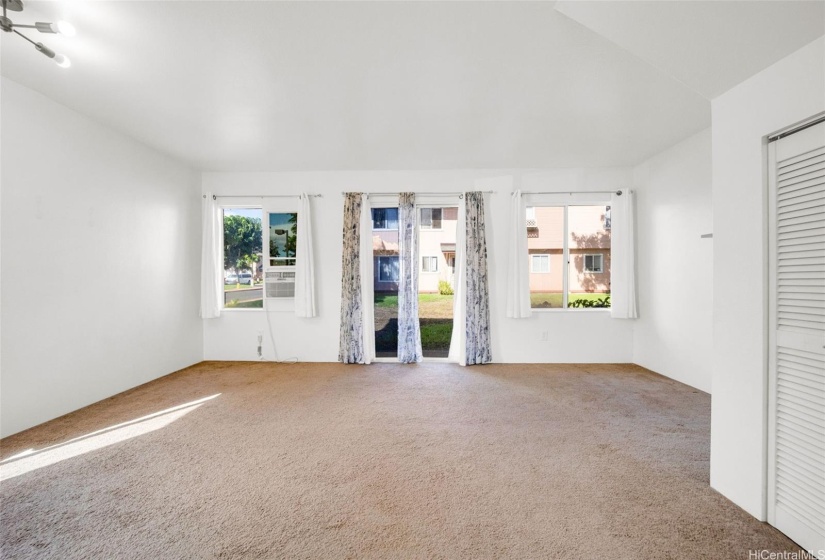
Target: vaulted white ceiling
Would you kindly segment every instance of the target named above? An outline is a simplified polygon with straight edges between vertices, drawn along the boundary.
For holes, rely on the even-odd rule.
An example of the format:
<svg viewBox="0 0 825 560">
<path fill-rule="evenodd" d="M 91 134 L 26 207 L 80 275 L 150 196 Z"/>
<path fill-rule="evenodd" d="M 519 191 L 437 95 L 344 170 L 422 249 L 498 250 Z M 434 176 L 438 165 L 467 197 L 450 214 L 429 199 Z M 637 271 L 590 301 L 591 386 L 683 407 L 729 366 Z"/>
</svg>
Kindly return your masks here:
<svg viewBox="0 0 825 560">
<path fill-rule="evenodd" d="M 683 83 L 709 99 L 715 97 L 821 36 L 825 33 L 825 2 L 821 0 L 801 1 L 604 1 L 576 1 L 564 0 L 556 3 L 556 9 Z"/>
<path fill-rule="evenodd" d="M 401 169 L 609 166 L 634 164 L 710 124 L 710 103 L 701 93 L 722 87 L 717 79 L 710 88 L 670 77 L 667 64 L 655 63 L 626 45 L 619 46 L 542 2 L 399 2 L 135 1 L 92 2 L 66 0 L 62 2 L 30 2 L 13 20 L 23 23 L 69 18 L 79 30 L 74 39 L 42 35 L 36 38 L 71 57 L 71 69 L 58 68 L 18 37 L 2 34 L 2 74 L 92 118 L 204 170 L 264 171 L 268 170 Z M 663 48 L 677 53 L 691 48 L 678 33 L 672 45 L 662 37 Z M 611 34 L 600 30 L 621 45 L 628 32 Z M 747 65 L 746 73 L 764 62 L 764 56 Z M 790 20 L 807 14 L 794 8 Z M 702 26 L 699 15 L 689 22 Z M 771 57 L 788 54 L 779 48 Z"/>
</svg>

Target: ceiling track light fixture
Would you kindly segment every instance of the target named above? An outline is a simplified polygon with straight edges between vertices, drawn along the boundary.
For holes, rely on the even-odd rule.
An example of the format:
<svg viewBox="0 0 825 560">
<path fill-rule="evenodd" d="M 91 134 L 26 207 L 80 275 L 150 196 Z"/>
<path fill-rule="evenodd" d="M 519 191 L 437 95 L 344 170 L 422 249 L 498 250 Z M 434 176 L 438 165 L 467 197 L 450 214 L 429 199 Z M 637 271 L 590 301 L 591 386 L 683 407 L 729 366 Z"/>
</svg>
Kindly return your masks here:
<svg viewBox="0 0 825 560">
<path fill-rule="evenodd" d="M 60 67 L 67 68 L 71 66 L 71 62 L 68 57 L 55 51 L 39 42 L 34 41 L 17 30 L 19 28 L 25 28 L 34 29 L 42 33 L 60 34 L 70 37 L 76 34 L 75 28 L 70 23 L 63 21 L 59 21 L 56 23 L 37 22 L 33 25 L 15 24 L 7 16 L 7 10 L 18 12 L 23 10 L 22 0 L 0 0 L 2 2 L 3 14 L 0 18 L 0 29 L 6 32 L 13 32 L 32 44 L 39 52 L 52 59 Z"/>
</svg>

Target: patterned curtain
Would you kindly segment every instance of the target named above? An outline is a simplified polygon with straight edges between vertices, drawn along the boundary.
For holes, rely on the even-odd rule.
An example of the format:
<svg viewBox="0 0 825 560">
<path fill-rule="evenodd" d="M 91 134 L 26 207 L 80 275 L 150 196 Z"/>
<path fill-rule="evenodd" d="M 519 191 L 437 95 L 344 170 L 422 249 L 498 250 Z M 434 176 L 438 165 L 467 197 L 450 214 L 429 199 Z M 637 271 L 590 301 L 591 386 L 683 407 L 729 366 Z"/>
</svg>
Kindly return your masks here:
<svg viewBox="0 0 825 560">
<path fill-rule="evenodd" d="M 345 193 L 344 208 L 342 269 L 342 287 L 339 354 L 339 360 L 344 363 L 365 363 L 364 340 L 364 331 L 362 307 L 360 252 L 360 229 L 362 197 L 362 193 Z"/>
<path fill-rule="evenodd" d="M 423 357 L 418 314 L 418 239 L 416 227 L 415 193 L 400 193 L 399 198 L 399 282 L 398 305 L 398 360 L 403 363 L 413 363 L 422 361 Z"/>
<path fill-rule="evenodd" d="M 483 194 L 479 192 L 465 192 L 466 248 L 465 262 L 466 278 L 465 312 L 466 336 L 466 365 L 490 363 L 492 359 L 491 352 L 488 283 L 487 268 L 487 251 L 486 244 Z"/>
</svg>

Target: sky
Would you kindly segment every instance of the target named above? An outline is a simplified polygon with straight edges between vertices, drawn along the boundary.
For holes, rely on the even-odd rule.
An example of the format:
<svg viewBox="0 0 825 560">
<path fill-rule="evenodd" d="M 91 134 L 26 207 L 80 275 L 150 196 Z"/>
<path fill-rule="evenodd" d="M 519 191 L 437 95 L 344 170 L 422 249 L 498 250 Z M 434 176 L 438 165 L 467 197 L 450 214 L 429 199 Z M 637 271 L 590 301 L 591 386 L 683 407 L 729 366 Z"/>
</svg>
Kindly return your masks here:
<svg viewBox="0 0 825 560">
<path fill-rule="evenodd" d="M 262 219 L 262 210 L 259 208 L 227 208 L 223 210 L 225 216 L 237 215 L 252 218 Z"/>
</svg>

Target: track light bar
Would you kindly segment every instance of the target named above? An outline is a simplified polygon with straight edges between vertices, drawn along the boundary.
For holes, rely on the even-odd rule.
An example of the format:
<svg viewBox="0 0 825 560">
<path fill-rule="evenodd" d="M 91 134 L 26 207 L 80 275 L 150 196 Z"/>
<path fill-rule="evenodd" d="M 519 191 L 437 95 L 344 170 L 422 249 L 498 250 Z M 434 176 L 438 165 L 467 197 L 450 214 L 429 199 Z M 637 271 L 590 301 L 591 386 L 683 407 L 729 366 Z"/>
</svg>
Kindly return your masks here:
<svg viewBox="0 0 825 560">
<path fill-rule="evenodd" d="M 7 16 L 7 10 L 16 11 L 23 11 L 22 0 L 0 0 L 2 2 L 3 14 L 0 18 L 0 30 L 8 32 L 13 32 L 34 45 L 37 50 L 46 56 L 54 60 L 57 65 L 63 68 L 67 68 L 71 66 L 71 62 L 68 57 L 55 51 L 39 42 L 35 42 L 15 29 L 17 28 L 26 28 L 35 29 L 42 33 L 62 34 L 68 37 L 73 37 L 76 33 L 74 26 L 67 22 L 62 20 L 55 23 L 41 22 L 37 22 L 33 25 L 15 24 Z"/>
<path fill-rule="evenodd" d="M 48 47 L 39 42 L 35 44 L 35 48 L 40 52 L 46 56 L 53 59 L 58 66 L 65 68 L 71 67 L 71 62 L 69 58 L 62 54 L 57 53 Z"/>
<path fill-rule="evenodd" d="M 43 33 L 61 34 L 70 37 L 76 36 L 76 29 L 71 23 L 61 20 L 56 23 L 36 22 L 34 26 L 26 25 L 15 25 L 15 27 L 23 27 L 34 28 Z"/>
</svg>

